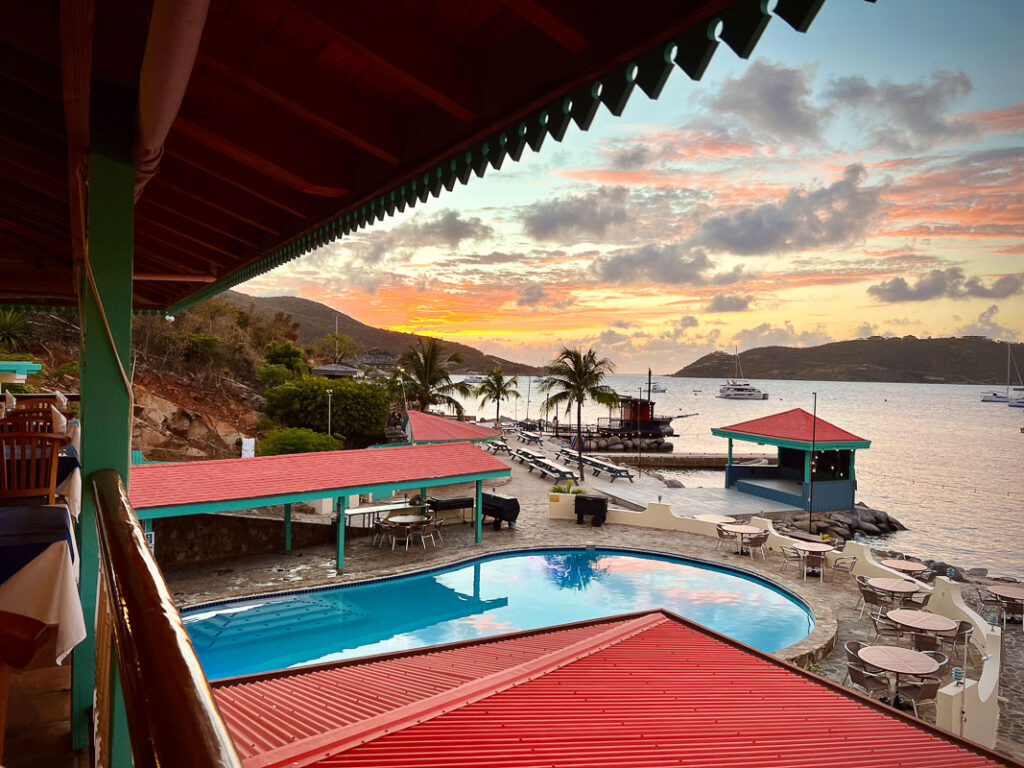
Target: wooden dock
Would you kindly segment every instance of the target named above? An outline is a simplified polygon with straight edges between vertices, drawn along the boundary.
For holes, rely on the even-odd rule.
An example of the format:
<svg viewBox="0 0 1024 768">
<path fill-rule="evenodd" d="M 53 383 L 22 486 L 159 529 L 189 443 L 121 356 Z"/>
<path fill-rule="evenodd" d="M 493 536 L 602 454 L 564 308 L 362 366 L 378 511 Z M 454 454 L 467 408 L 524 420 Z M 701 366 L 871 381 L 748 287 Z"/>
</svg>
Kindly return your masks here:
<svg viewBox="0 0 1024 768">
<path fill-rule="evenodd" d="M 645 468 L 690 469 L 720 469 L 724 470 L 728 462 L 728 455 L 724 453 L 643 453 L 638 459 L 637 452 L 610 452 L 589 454 L 618 463 L 633 466 L 641 465 Z M 745 455 L 733 454 L 733 464 L 765 458 L 762 454 Z M 768 459 L 773 462 L 774 457 Z"/>
</svg>

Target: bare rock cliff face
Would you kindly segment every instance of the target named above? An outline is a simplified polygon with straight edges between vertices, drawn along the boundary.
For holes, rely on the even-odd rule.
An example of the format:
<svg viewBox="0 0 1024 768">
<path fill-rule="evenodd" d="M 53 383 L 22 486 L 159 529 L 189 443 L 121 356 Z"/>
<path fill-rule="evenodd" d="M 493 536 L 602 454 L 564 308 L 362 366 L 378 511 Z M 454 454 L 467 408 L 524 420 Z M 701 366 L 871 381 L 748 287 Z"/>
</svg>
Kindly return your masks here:
<svg viewBox="0 0 1024 768">
<path fill-rule="evenodd" d="M 240 456 L 240 441 L 243 436 L 254 436 L 257 414 L 254 410 L 246 412 L 233 403 L 228 406 L 213 399 L 203 403 L 193 395 L 186 398 L 189 402 L 182 405 L 169 399 L 174 394 L 161 386 L 159 391 L 141 384 L 135 384 L 135 417 L 133 431 L 133 449 L 141 450 L 146 459 L 156 461 L 172 461 L 231 458 Z"/>
</svg>

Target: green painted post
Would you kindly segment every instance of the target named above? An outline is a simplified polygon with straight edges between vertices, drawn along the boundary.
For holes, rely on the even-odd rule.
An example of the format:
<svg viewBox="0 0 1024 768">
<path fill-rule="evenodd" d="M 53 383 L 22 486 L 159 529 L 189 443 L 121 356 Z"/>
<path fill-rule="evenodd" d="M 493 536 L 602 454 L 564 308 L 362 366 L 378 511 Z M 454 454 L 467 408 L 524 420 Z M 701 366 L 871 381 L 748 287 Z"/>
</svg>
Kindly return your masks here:
<svg viewBox="0 0 1024 768">
<path fill-rule="evenodd" d="M 729 437 L 728 442 L 728 453 L 727 464 L 730 468 L 733 463 L 733 439 Z"/>
<path fill-rule="evenodd" d="M 809 450 L 804 453 L 805 457 L 804 478 L 804 484 L 810 483 L 811 479 L 811 453 Z"/>
<path fill-rule="evenodd" d="M 348 497 L 343 495 L 337 499 L 336 505 L 338 512 L 338 523 L 336 541 L 336 568 L 338 572 L 342 572 L 344 565 L 345 521 L 346 523 L 345 513 L 348 503 Z"/>
<path fill-rule="evenodd" d="M 113 702 L 112 709 L 110 747 L 110 766 L 132 766 L 133 764 L 125 703 L 121 684 L 117 656 L 112 647 L 110 657 L 110 690 Z"/>
<path fill-rule="evenodd" d="M 855 467 L 855 457 L 856 453 L 855 449 L 850 451 L 849 474 L 849 480 L 856 480 Z"/>
<path fill-rule="evenodd" d="M 291 524 L 292 506 L 289 502 L 284 505 L 284 548 L 286 552 L 290 552 L 292 544 L 292 533 Z"/>
<path fill-rule="evenodd" d="M 94 294 L 83 269 L 81 292 L 81 371 L 82 473 L 85 486 L 78 530 L 81 561 L 80 594 L 88 635 L 73 652 L 71 711 L 72 748 L 83 748 L 89 745 L 95 676 L 95 626 L 99 553 L 95 513 L 89 478 L 95 470 L 114 468 L 128 486 L 132 413 L 129 394 L 120 369 L 129 367 L 132 317 L 133 217 L 134 172 L 131 158 L 135 101 L 133 94 L 94 93 L 89 172 L 88 236 L 89 257 L 99 297 Z M 112 348 L 100 309 L 102 305 L 116 349 Z"/>
<path fill-rule="evenodd" d="M 144 530 L 146 532 L 153 532 L 153 520 L 148 518 L 142 521 Z"/>
<path fill-rule="evenodd" d="M 475 484 L 475 543 L 482 543 L 482 480 L 477 480 Z"/>
</svg>

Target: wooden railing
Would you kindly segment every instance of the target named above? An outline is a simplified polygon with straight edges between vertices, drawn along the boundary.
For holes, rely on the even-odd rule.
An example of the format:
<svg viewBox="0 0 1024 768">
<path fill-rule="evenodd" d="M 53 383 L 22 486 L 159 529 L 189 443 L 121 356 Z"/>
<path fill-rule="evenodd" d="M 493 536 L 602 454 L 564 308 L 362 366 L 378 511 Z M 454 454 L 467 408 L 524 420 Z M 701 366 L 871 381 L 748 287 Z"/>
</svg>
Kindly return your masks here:
<svg viewBox="0 0 1024 768">
<path fill-rule="evenodd" d="M 110 658 L 117 666 L 117 675 L 98 675 L 97 719 L 111 724 L 107 733 L 116 730 L 113 715 L 116 690 L 103 695 L 104 679 L 120 680 L 134 767 L 187 766 L 191 768 L 242 767 L 178 611 L 129 502 L 118 473 L 106 469 L 91 476 L 96 505 L 101 587 L 100 617 L 97 621 L 97 659 Z"/>
</svg>

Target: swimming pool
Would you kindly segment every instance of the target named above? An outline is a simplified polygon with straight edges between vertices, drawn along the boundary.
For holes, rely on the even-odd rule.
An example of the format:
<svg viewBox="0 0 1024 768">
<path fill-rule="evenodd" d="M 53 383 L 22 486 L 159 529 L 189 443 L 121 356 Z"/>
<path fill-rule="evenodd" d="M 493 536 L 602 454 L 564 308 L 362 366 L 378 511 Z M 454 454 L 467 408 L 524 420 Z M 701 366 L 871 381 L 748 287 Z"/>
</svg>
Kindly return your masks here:
<svg viewBox="0 0 1024 768">
<path fill-rule="evenodd" d="M 762 650 L 771 652 L 801 640 L 813 629 L 813 615 L 795 596 L 747 573 L 672 556 L 613 549 L 540 549 L 490 555 L 441 568 L 369 582 L 335 586 L 211 604 L 183 611 L 184 621 L 208 678 L 213 679 L 407 649 L 663 607 Z"/>
</svg>

